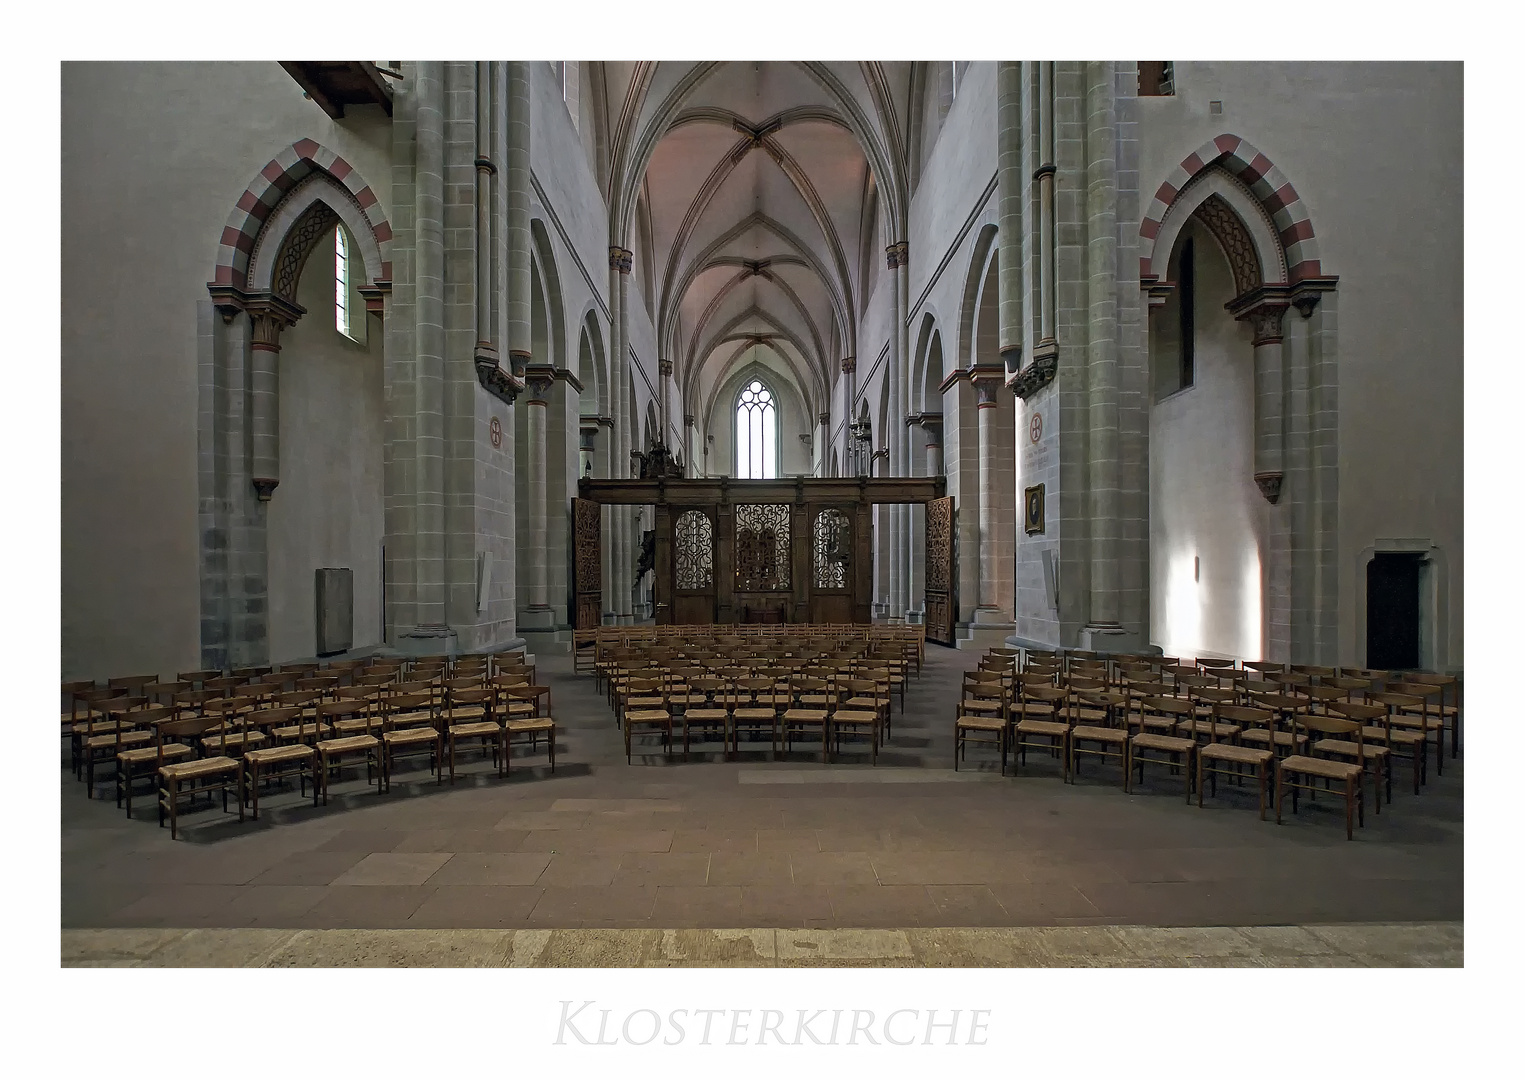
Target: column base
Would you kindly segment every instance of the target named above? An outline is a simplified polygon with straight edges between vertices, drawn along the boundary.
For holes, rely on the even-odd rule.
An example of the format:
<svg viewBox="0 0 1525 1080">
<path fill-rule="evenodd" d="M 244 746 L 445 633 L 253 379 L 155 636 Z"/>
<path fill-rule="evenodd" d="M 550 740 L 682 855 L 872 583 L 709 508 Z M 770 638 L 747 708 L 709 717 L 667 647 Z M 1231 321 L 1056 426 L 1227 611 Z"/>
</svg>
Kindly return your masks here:
<svg viewBox="0 0 1525 1080">
<path fill-rule="evenodd" d="M 458 638 L 455 630 L 447 625 L 432 624 L 413 627 L 399 635 L 396 642 L 396 650 L 406 656 L 448 655 L 452 656 L 457 654 L 459 650 Z"/>
<path fill-rule="evenodd" d="M 1076 647 L 1082 650 L 1093 651 L 1099 654 L 1138 653 L 1146 651 L 1148 647 L 1137 632 L 1116 624 L 1112 625 L 1097 625 L 1084 627 L 1079 632 Z"/>
<path fill-rule="evenodd" d="M 998 608 L 976 608 L 970 621 L 956 627 L 955 635 L 956 647 L 965 651 L 983 651 L 992 647 L 1004 647 L 1005 640 L 1015 629 L 1015 623 Z"/>
<path fill-rule="evenodd" d="M 555 624 L 555 610 L 549 606 L 532 605 L 518 612 L 516 621 L 517 629 L 521 632 L 538 631 L 553 628 Z"/>
</svg>

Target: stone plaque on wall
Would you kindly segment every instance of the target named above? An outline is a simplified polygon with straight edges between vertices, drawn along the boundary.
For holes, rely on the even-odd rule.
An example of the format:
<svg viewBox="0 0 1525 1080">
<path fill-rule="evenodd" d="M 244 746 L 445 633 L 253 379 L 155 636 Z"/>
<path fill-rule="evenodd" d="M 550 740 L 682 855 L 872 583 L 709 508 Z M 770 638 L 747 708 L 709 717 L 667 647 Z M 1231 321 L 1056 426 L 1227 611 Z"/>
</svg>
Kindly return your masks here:
<svg viewBox="0 0 1525 1080">
<path fill-rule="evenodd" d="M 350 568 L 318 568 L 315 573 L 316 604 L 316 654 L 321 656 L 348 651 L 353 645 L 353 573 Z"/>
</svg>

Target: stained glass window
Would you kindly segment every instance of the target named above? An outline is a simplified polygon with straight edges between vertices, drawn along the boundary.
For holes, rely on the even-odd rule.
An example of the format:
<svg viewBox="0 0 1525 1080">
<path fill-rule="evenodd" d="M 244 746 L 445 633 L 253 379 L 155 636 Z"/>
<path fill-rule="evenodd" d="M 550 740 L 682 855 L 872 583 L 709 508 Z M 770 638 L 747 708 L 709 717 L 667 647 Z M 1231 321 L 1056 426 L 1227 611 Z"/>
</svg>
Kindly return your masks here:
<svg viewBox="0 0 1525 1080">
<path fill-rule="evenodd" d="M 737 399 L 735 432 L 736 456 L 736 477 L 743 479 L 768 479 L 777 477 L 777 444 L 778 422 L 774 394 L 759 380 L 753 379 L 744 386 Z"/>
<path fill-rule="evenodd" d="M 335 315 L 336 329 L 347 336 L 351 335 L 351 325 L 349 307 L 349 260 L 344 230 L 341 226 L 335 228 L 334 235 L 335 267 Z"/>
</svg>

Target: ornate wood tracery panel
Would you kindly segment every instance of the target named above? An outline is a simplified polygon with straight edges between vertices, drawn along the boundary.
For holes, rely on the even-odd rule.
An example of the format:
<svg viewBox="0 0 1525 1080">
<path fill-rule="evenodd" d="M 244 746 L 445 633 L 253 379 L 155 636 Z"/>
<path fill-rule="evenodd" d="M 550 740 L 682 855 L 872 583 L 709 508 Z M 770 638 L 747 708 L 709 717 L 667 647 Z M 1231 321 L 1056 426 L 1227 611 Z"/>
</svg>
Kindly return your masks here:
<svg viewBox="0 0 1525 1080">
<path fill-rule="evenodd" d="M 601 550 L 601 505 L 595 501 L 573 497 L 573 561 L 576 629 L 589 629 L 600 625 L 602 617 Z"/>
<path fill-rule="evenodd" d="M 699 510 L 688 510 L 678 516 L 675 527 L 674 586 L 676 590 L 697 591 L 709 591 L 713 585 L 714 551 L 713 529 L 709 514 Z"/>
<path fill-rule="evenodd" d="M 813 531 L 813 572 L 814 588 L 818 590 L 845 590 L 851 588 L 852 536 L 851 520 L 848 515 L 835 508 L 827 508 L 816 515 Z"/>
<path fill-rule="evenodd" d="M 788 592 L 792 588 L 790 507 L 786 504 L 740 504 L 735 507 L 735 592 Z"/>
<path fill-rule="evenodd" d="M 925 528 L 925 618 L 927 640 L 953 645 L 953 549 L 953 498 L 946 497 L 929 501 L 926 505 Z"/>
</svg>

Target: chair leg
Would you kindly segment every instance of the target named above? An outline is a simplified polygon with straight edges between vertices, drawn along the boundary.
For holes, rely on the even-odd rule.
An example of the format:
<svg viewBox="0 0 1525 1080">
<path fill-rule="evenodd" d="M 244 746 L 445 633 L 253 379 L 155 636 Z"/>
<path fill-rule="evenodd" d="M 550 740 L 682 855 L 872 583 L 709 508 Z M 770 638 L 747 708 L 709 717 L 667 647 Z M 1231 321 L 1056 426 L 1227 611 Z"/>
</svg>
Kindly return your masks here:
<svg viewBox="0 0 1525 1080">
<path fill-rule="evenodd" d="M 1275 800 L 1276 822 L 1279 826 L 1282 822 L 1282 811 L 1284 795 L 1284 791 L 1283 776 L 1278 765 L 1275 772 Z"/>
</svg>

